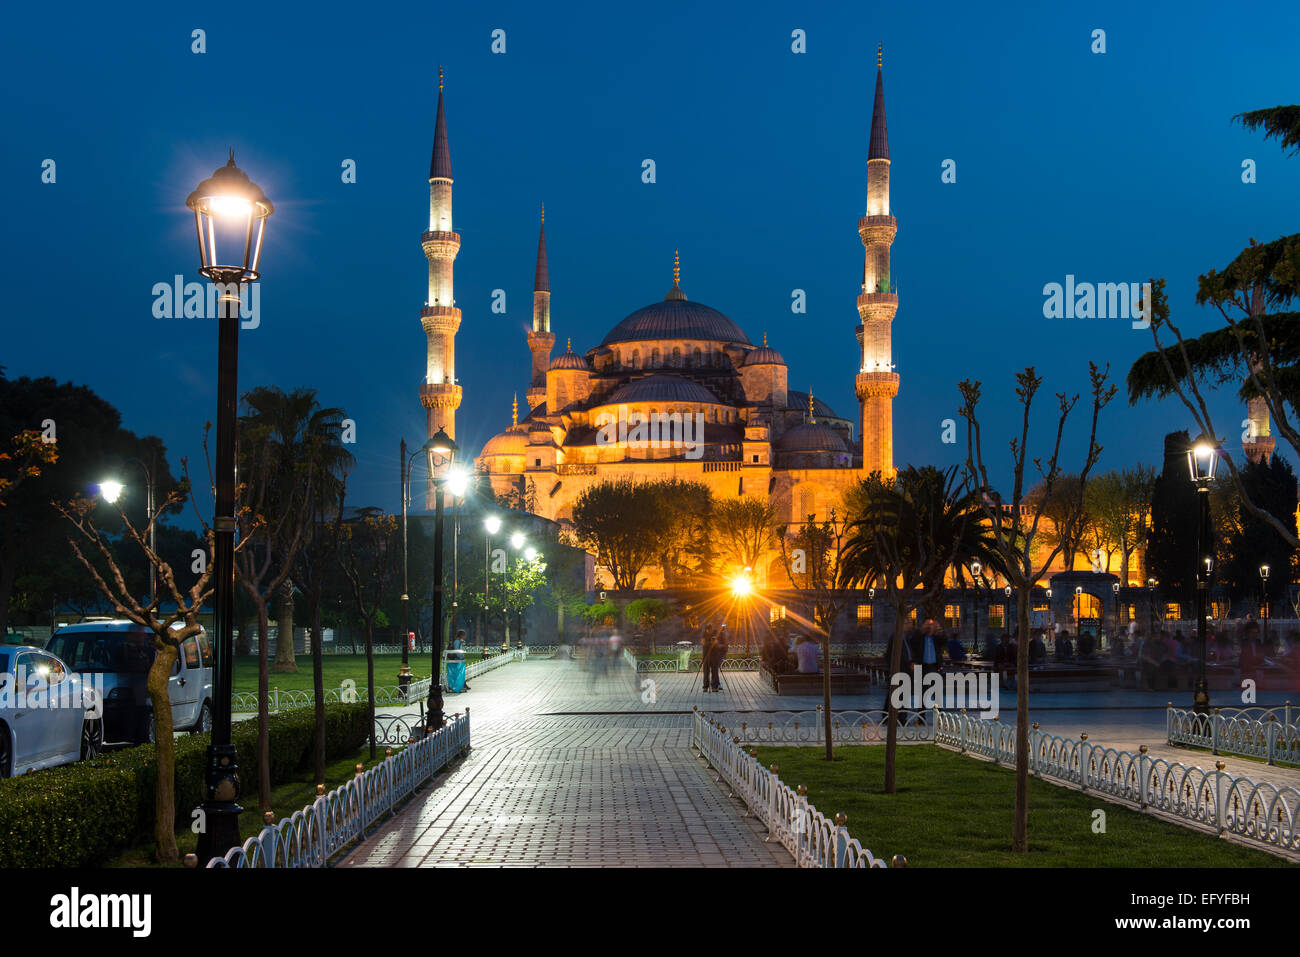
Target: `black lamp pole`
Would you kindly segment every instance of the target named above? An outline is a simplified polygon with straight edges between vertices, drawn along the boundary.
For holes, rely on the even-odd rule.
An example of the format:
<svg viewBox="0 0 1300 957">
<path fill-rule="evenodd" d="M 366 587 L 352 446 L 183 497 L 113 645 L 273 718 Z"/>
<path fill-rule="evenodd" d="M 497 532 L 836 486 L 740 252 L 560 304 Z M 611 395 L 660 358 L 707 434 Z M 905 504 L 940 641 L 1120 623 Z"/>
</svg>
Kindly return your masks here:
<svg viewBox="0 0 1300 957">
<path fill-rule="evenodd" d="M 1269 615 L 1269 598 L 1267 590 L 1270 569 L 1269 565 L 1265 564 L 1260 566 L 1263 620 L 1264 642 L 1265 648 L 1269 647 L 1268 625 Z"/>
<path fill-rule="evenodd" d="M 437 731 L 445 722 L 443 707 L 443 690 L 441 684 L 441 669 L 443 600 L 444 502 L 446 481 L 445 468 L 436 474 L 433 468 L 433 456 L 438 455 L 446 466 L 452 462 L 457 448 L 454 442 L 441 427 L 425 446 L 430 457 L 430 472 L 433 479 L 435 494 L 434 562 L 432 669 L 427 711 L 430 731 Z"/>
<path fill-rule="evenodd" d="M 1194 695 L 1194 710 L 1199 713 L 1208 714 L 1210 710 L 1210 698 L 1206 673 L 1207 645 L 1206 617 L 1208 609 L 1209 568 L 1205 559 L 1208 546 L 1208 535 L 1210 518 L 1209 484 L 1202 481 L 1197 488 L 1199 504 L 1197 539 L 1198 546 L 1197 591 L 1198 641 L 1200 652 L 1199 672 Z"/>
<path fill-rule="evenodd" d="M 205 799 L 196 855 L 201 865 L 239 845 L 240 783 L 236 751 L 231 738 L 231 705 L 233 672 L 234 562 L 237 403 L 238 399 L 238 340 L 242 284 L 257 280 L 265 223 L 274 208 L 265 195 L 235 164 L 232 150 L 229 162 L 197 187 L 186 200 L 187 207 L 194 211 L 201 261 L 199 273 L 219 290 L 217 408 L 213 576 L 215 629 L 213 722 L 205 769 Z M 219 236 L 224 250 L 231 239 L 236 250 L 242 245 L 242 265 L 220 265 L 216 244 Z"/>
</svg>

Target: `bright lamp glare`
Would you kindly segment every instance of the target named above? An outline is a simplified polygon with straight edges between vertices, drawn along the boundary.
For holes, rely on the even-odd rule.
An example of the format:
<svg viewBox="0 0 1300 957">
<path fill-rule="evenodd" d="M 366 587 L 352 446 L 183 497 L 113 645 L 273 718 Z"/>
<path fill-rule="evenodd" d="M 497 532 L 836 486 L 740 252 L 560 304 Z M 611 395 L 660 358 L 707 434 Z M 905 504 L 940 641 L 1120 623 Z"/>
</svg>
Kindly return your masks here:
<svg viewBox="0 0 1300 957">
<path fill-rule="evenodd" d="M 217 195 L 210 197 L 207 201 L 207 207 L 212 214 L 224 217 L 246 217 L 252 212 L 252 205 L 248 200 L 242 197 Z"/>
<path fill-rule="evenodd" d="M 500 517 L 493 515 L 486 518 L 484 524 L 486 529 L 489 534 L 495 534 L 500 530 L 501 524 Z"/>
<path fill-rule="evenodd" d="M 538 554 L 536 548 L 530 547 L 525 550 L 524 555 L 525 559 L 530 562 L 534 561 L 537 557 Z"/>
<path fill-rule="evenodd" d="M 520 532 L 516 532 L 511 535 L 510 541 L 512 546 L 516 549 L 521 548 L 524 544 L 525 539 L 523 534 Z"/>
<path fill-rule="evenodd" d="M 447 487 L 453 496 L 459 497 L 464 495 L 468 487 L 468 475 L 464 469 L 452 469 L 449 473 L 447 480 Z"/>
<path fill-rule="evenodd" d="M 732 581 L 732 592 L 735 597 L 743 597 L 752 593 L 752 584 L 748 578 L 743 575 L 737 575 Z"/>
<path fill-rule="evenodd" d="M 114 481 L 101 482 L 99 487 L 101 496 L 107 503 L 115 503 L 120 496 L 124 488 L 121 483 Z"/>
</svg>

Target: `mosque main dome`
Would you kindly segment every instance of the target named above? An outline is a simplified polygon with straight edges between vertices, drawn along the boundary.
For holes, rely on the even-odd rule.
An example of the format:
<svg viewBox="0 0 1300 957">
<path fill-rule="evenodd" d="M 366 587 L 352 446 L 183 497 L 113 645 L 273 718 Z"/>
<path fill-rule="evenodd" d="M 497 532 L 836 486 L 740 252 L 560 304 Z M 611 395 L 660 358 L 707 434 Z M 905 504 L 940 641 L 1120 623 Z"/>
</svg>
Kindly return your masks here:
<svg viewBox="0 0 1300 957">
<path fill-rule="evenodd" d="M 601 346 L 645 340 L 703 340 L 752 346 L 752 342 L 735 322 L 721 312 L 701 303 L 691 302 L 681 295 L 679 286 L 675 285 L 668 298 L 634 311 L 617 324 L 602 340 Z"/>
</svg>

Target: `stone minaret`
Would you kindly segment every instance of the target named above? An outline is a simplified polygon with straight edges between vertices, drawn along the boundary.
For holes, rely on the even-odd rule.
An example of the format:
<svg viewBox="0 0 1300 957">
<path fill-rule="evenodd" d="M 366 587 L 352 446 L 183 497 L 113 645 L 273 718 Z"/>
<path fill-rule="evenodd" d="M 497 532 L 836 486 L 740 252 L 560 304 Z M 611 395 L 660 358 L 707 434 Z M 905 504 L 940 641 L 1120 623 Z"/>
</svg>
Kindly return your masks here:
<svg viewBox="0 0 1300 957">
<path fill-rule="evenodd" d="M 462 390 L 455 380 L 454 349 L 455 336 L 461 321 L 461 312 L 455 305 L 453 286 L 453 270 L 461 239 L 452 226 L 452 175 L 443 101 L 443 73 L 439 68 L 439 90 L 430 174 L 430 214 L 428 230 L 422 235 L 422 246 L 429 264 L 428 285 L 428 300 L 421 312 L 421 322 L 427 338 L 427 361 L 425 382 L 420 387 L 421 404 L 426 410 L 428 436 L 432 438 L 442 427 L 450 438 L 455 436 L 455 411 L 461 403 Z M 432 479 L 425 496 L 432 508 Z"/>
<path fill-rule="evenodd" d="M 1275 448 L 1276 440 L 1271 434 L 1271 421 L 1266 400 L 1262 397 L 1256 397 L 1248 400 L 1247 409 L 1247 427 L 1242 441 L 1244 455 L 1250 462 L 1269 464 Z M 1253 318 L 1263 314 L 1265 306 L 1263 288 L 1257 284 L 1252 288 L 1250 296 L 1250 313 Z M 1254 362 L 1255 371 L 1262 381 L 1263 375 L 1259 362 Z"/>
<path fill-rule="evenodd" d="M 532 375 L 526 396 L 530 411 L 546 400 L 547 391 L 546 378 L 550 363 L 550 356 L 556 337 L 550 330 L 550 296 L 544 224 L 544 203 L 542 207 L 534 287 L 533 306 L 533 324 L 526 340 L 532 357 Z"/>
<path fill-rule="evenodd" d="M 866 215 L 859 220 L 859 235 L 866 249 L 863 282 L 857 305 L 861 322 L 856 331 L 861 350 L 860 371 L 856 378 L 856 392 L 861 404 L 862 467 L 866 472 L 879 471 L 893 475 L 892 426 L 892 402 L 899 389 L 899 377 L 893 370 L 891 350 L 891 324 L 897 309 L 897 296 L 892 290 L 890 272 L 890 249 L 897 230 L 896 220 L 890 213 L 889 173 L 890 165 L 884 103 L 882 50 L 878 46 L 878 66 L 868 154 L 868 194 Z"/>
</svg>

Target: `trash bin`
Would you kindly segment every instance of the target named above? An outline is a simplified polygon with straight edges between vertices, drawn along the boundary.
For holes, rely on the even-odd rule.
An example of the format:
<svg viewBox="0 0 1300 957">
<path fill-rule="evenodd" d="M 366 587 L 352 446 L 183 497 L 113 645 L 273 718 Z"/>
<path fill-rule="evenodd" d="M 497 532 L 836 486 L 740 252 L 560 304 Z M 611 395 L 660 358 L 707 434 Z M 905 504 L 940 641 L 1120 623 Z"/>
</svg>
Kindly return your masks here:
<svg viewBox="0 0 1300 957">
<path fill-rule="evenodd" d="M 689 642 L 678 642 L 679 649 L 678 670 L 681 672 L 690 672 L 690 660 L 693 649 L 693 644 Z"/>
<path fill-rule="evenodd" d="M 454 693 L 461 693 L 465 688 L 466 681 L 465 670 L 465 652 L 461 649 L 449 649 L 446 654 L 447 691 Z"/>
</svg>

